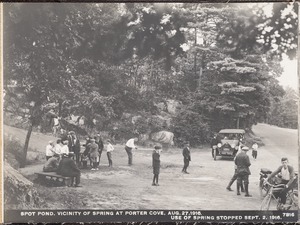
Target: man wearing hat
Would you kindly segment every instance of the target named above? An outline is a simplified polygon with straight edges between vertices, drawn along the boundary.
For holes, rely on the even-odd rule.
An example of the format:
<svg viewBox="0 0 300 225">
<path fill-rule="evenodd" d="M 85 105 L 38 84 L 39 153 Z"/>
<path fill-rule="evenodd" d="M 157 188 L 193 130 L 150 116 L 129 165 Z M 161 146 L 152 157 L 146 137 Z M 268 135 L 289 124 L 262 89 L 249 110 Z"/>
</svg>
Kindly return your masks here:
<svg viewBox="0 0 300 225">
<path fill-rule="evenodd" d="M 250 161 L 249 157 L 247 154 L 249 148 L 245 146 L 243 146 L 241 150 L 243 150 L 236 156 L 235 161 L 235 163 L 237 167 L 237 195 L 240 195 L 240 188 L 242 184 L 243 181 L 244 185 L 245 191 L 245 196 L 248 197 L 252 197 L 249 193 L 248 184 L 249 186 L 249 176 L 251 173 L 249 168 L 251 164 Z"/>
<path fill-rule="evenodd" d="M 74 152 L 77 165 L 79 165 L 80 157 L 80 142 L 76 135 L 74 131 L 70 131 L 69 134 L 70 132 L 69 141 L 68 139 L 69 143 L 68 145 L 69 149 L 70 152 Z"/>
<path fill-rule="evenodd" d="M 92 163 L 92 169 L 90 170 L 98 170 L 99 154 L 99 146 L 95 143 L 95 139 L 90 139 L 91 143 L 89 145 L 89 153 Z"/>
<path fill-rule="evenodd" d="M 78 168 L 76 164 L 72 159 L 75 153 L 71 152 L 67 155 L 68 154 L 63 154 L 63 157 L 60 162 L 56 173 L 66 177 L 71 177 L 71 185 L 69 186 L 73 186 L 74 180 L 75 177 L 75 183 L 74 187 L 81 187 L 79 186 L 80 182 L 80 177 L 81 173 L 79 168 Z"/>
<path fill-rule="evenodd" d="M 161 147 L 160 145 L 156 145 L 154 148 L 154 150 L 152 154 L 152 158 L 153 174 L 154 174 L 152 186 L 159 186 L 158 181 L 160 169 L 160 157 Z"/>
<path fill-rule="evenodd" d="M 189 165 L 190 160 L 191 162 L 190 147 L 189 142 L 185 142 L 184 145 L 183 154 L 182 152 L 184 159 L 184 166 L 182 170 L 182 172 L 188 174 L 187 169 Z"/>
</svg>

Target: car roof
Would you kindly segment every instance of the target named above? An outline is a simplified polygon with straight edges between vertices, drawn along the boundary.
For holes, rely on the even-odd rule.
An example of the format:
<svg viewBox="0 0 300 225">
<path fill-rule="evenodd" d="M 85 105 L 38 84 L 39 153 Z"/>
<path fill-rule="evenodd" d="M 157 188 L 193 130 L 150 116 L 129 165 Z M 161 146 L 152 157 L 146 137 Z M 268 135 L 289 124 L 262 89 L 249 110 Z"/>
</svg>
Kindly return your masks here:
<svg viewBox="0 0 300 225">
<path fill-rule="evenodd" d="M 245 132 L 245 130 L 241 129 L 223 129 L 219 131 L 219 133 L 224 134 L 225 133 L 229 133 L 227 134 L 233 133 L 244 134 Z"/>
</svg>

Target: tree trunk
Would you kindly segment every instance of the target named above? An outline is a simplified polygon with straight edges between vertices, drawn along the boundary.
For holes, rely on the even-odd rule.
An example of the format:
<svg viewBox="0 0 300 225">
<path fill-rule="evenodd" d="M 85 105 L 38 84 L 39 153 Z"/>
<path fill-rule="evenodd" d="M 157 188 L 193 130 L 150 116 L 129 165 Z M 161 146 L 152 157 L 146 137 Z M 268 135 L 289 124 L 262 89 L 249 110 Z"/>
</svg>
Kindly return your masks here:
<svg viewBox="0 0 300 225">
<path fill-rule="evenodd" d="M 23 159 L 21 163 L 20 162 L 20 167 L 23 168 L 25 167 L 26 163 L 27 154 L 29 143 L 29 142 L 31 135 L 33 127 L 32 121 L 27 132 L 26 138 L 25 140 L 25 144 L 23 150 Z"/>
<path fill-rule="evenodd" d="M 237 121 L 237 129 L 239 129 L 240 118 L 238 116 Z"/>
</svg>

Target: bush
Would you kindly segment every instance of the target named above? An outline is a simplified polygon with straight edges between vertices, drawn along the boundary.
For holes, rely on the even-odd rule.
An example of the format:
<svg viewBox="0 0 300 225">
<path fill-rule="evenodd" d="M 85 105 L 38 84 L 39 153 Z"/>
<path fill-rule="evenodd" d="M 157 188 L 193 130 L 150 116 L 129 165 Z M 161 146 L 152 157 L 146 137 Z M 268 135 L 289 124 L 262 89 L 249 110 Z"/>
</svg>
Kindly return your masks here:
<svg viewBox="0 0 300 225">
<path fill-rule="evenodd" d="M 172 130 L 174 134 L 174 139 L 176 146 L 180 146 L 182 141 L 189 141 L 192 146 L 198 145 L 207 142 L 209 142 L 210 130 L 210 129 L 209 125 L 205 122 L 205 118 L 201 115 L 195 112 L 188 110 L 184 111 L 183 111 L 176 116 L 172 121 Z"/>
</svg>

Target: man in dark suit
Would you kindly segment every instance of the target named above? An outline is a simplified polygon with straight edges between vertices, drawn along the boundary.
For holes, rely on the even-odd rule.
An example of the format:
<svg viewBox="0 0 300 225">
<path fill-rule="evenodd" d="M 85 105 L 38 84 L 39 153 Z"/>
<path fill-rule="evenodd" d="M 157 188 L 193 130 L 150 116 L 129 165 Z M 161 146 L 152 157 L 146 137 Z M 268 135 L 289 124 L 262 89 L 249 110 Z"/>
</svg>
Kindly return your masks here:
<svg viewBox="0 0 300 225">
<path fill-rule="evenodd" d="M 76 135 L 74 131 L 72 131 L 70 132 L 69 141 L 69 150 L 70 152 L 74 152 L 75 157 L 77 165 L 79 165 L 80 159 L 80 142 Z"/>
<path fill-rule="evenodd" d="M 184 145 L 183 154 L 182 152 L 184 159 L 184 166 L 182 170 L 182 172 L 188 174 L 187 169 L 189 165 L 189 163 L 191 160 L 190 150 L 189 146 L 189 142 L 185 142 Z"/>
<path fill-rule="evenodd" d="M 241 149 L 242 151 L 236 156 L 235 161 L 235 163 L 237 167 L 236 173 L 237 171 L 237 195 L 240 195 L 240 188 L 242 184 L 243 181 L 244 185 L 245 191 L 245 196 L 248 197 L 252 197 L 249 193 L 248 184 L 249 186 L 249 176 L 251 173 L 249 168 L 251 164 L 250 161 L 249 157 L 246 153 L 248 152 L 249 148 L 245 146 Z"/>
<path fill-rule="evenodd" d="M 74 155 L 71 151 L 68 155 L 64 154 L 63 157 L 60 162 L 56 173 L 66 177 L 71 177 L 71 185 L 69 186 L 72 186 L 74 182 L 74 177 L 75 179 L 75 183 L 74 187 L 81 187 L 79 186 L 80 182 L 80 177 L 81 173 L 79 169 L 75 163 L 71 158 Z"/>
</svg>

